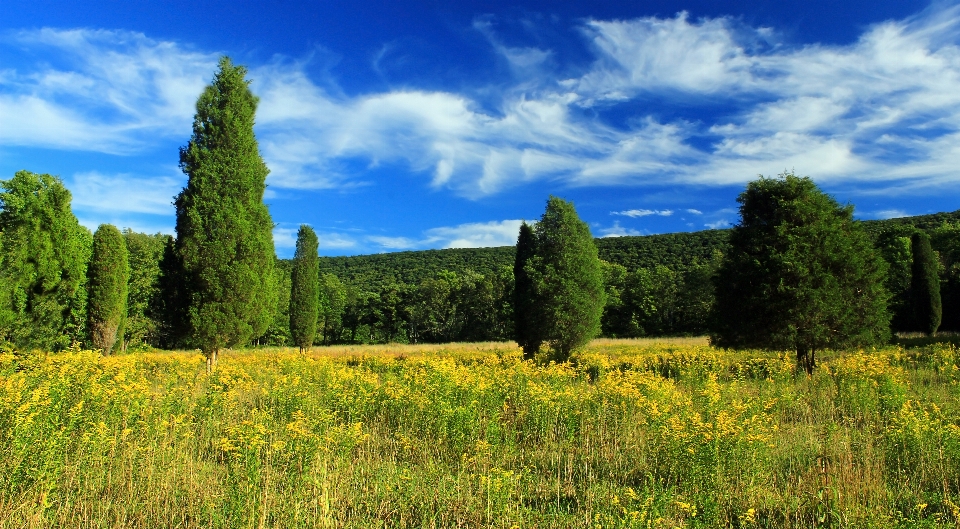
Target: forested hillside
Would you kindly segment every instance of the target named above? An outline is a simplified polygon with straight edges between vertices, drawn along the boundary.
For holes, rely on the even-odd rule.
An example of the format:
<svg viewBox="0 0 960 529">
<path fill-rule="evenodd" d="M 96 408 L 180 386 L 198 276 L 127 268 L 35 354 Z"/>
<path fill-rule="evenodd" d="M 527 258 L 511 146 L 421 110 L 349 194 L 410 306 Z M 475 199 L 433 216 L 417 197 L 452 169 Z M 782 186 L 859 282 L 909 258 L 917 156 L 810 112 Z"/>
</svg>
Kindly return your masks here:
<svg viewBox="0 0 960 529">
<path fill-rule="evenodd" d="M 499 272 L 505 267 L 513 267 L 515 246 L 502 247 L 412 251 L 343 257 L 320 257 L 320 268 L 325 273 L 332 273 L 349 285 L 373 288 L 388 283 L 418 284 L 426 279 L 434 277 L 442 270 L 460 273 L 470 271 L 485 275 Z M 665 266 L 671 269 L 681 269 L 709 261 L 717 251 L 722 252 L 727 246 L 728 230 L 705 230 L 701 231 L 642 236 L 596 238 L 600 258 L 610 263 L 620 264 L 629 270 Z M 863 221 L 865 228 L 875 238 L 886 232 L 913 227 L 924 230 L 931 230 L 944 224 L 960 222 L 960 210 L 956 211 L 892 219 Z"/>
</svg>

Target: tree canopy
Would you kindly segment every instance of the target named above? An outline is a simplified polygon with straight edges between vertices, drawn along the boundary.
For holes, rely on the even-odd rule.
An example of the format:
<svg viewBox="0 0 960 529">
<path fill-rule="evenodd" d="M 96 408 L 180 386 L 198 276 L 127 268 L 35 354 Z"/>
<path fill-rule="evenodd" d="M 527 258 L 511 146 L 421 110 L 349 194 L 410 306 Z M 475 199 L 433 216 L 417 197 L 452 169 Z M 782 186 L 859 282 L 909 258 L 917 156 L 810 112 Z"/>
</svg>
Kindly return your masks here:
<svg viewBox="0 0 960 529">
<path fill-rule="evenodd" d="M 272 221 L 263 197 L 268 170 L 261 157 L 253 129 L 255 112 L 258 100 L 249 89 L 245 67 L 234 65 L 224 56 L 211 85 L 207 86 L 199 98 L 190 143 L 180 151 L 180 167 L 188 177 L 188 184 L 176 198 L 177 251 L 183 267 L 191 338 L 215 364 L 217 352 L 222 348 L 246 343 L 253 337 L 263 334 L 271 322 L 276 298 L 273 269 L 275 257 L 272 236 Z"/>
<path fill-rule="evenodd" d="M 741 220 L 730 232 L 730 247 L 721 264 L 716 277 L 716 298 L 712 343 L 721 347 L 796 350 L 798 366 L 811 373 L 815 366 L 815 352 L 822 349 L 877 344 L 889 336 L 888 294 L 883 286 L 887 266 L 874 250 L 870 239 L 860 225 L 852 220 L 853 206 L 841 206 L 831 197 L 820 191 L 810 178 L 786 173 L 777 178 L 761 178 L 751 182 L 738 198 Z"/>
<path fill-rule="evenodd" d="M 113 350 L 119 334 L 122 342 L 123 331 L 127 310 L 128 283 L 130 275 L 130 270 L 126 245 L 123 234 L 114 226 L 109 224 L 101 224 L 93 236 L 92 254 L 88 269 L 88 327 L 93 347 L 102 350 L 104 354 L 110 354 Z"/>
<path fill-rule="evenodd" d="M 911 237 L 912 258 L 911 293 L 914 330 L 931 335 L 935 333 L 941 324 L 942 310 L 940 290 L 939 265 L 935 254 L 931 246 L 930 238 L 926 233 L 917 231 Z"/>
<path fill-rule="evenodd" d="M 71 210 L 71 195 L 58 177 L 19 170 L 12 179 L 0 181 L 0 268 L 0 337 L 23 349 L 33 348 L 56 351 L 68 346 L 74 341 L 82 341 L 86 324 L 86 269 L 90 253 L 91 237 L 89 231 L 81 226 Z"/>
<path fill-rule="evenodd" d="M 535 227 L 535 255 L 528 259 L 524 267 L 534 286 L 534 300 L 529 306 L 534 312 L 533 321 L 537 329 L 537 337 L 550 345 L 555 360 L 565 361 L 573 351 L 587 344 L 600 330 L 600 320 L 605 301 L 601 265 L 596 247 L 587 225 L 578 216 L 572 203 L 556 197 L 550 197 L 545 212 Z"/>
<path fill-rule="evenodd" d="M 290 333 L 295 344 L 299 346 L 301 351 L 311 346 L 315 340 L 318 316 L 319 289 L 318 248 L 318 239 L 312 228 L 306 225 L 301 225 L 298 232 L 291 276 L 291 292 L 289 304 L 289 317 Z"/>
</svg>

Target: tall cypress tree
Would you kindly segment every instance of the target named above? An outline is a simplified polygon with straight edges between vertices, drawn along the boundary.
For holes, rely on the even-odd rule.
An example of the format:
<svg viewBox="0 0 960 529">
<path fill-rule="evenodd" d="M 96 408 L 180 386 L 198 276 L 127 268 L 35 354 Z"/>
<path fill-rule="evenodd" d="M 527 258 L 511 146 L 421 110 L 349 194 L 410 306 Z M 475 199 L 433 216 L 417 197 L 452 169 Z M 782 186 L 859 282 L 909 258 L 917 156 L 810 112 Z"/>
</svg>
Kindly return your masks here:
<svg viewBox="0 0 960 529">
<path fill-rule="evenodd" d="M 605 301 L 602 271 L 597 249 L 588 226 L 578 217 L 573 204 L 556 197 L 550 197 L 545 212 L 535 228 L 536 244 L 535 256 L 529 259 L 524 267 L 533 282 L 535 290 L 533 304 L 538 337 L 549 344 L 554 358 L 559 361 L 566 361 L 571 352 L 587 344 L 600 330 L 600 320 Z"/>
<path fill-rule="evenodd" d="M 536 255 L 536 240 L 533 228 L 524 221 L 520 227 L 517 243 L 515 261 L 513 270 L 514 276 L 513 309 L 514 307 L 514 331 L 515 339 L 523 350 L 524 359 L 532 359 L 540 349 L 542 340 L 539 336 L 536 321 L 535 300 L 535 286 L 525 268 L 529 260 Z"/>
<path fill-rule="evenodd" d="M 291 290 L 289 310 L 289 318 L 290 330 L 293 340 L 299 347 L 301 352 L 312 345 L 316 336 L 319 296 L 319 274 L 318 239 L 312 228 L 306 225 L 301 225 L 298 233 L 291 277 Z"/>
<path fill-rule="evenodd" d="M 9 341 L 21 349 L 59 350 L 83 339 L 86 314 L 86 268 L 90 253 L 90 232 L 79 224 L 71 209 L 71 195 L 57 176 L 18 171 L 11 180 L 0 181 L 0 298 L 0 341 Z"/>
<path fill-rule="evenodd" d="M 88 268 L 88 326 L 93 347 L 102 350 L 104 354 L 110 354 L 113 350 L 119 334 L 122 338 L 127 306 L 128 284 L 130 273 L 126 243 L 122 234 L 115 226 L 102 223 L 94 234 L 91 259 Z"/>
<path fill-rule="evenodd" d="M 229 58 L 223 57 L 211 85 L 207 86 L 199 98 L 190 143 L 180 150 L 180 167 L 188 177 L 188 184 L 176 198 L 177 253 L 182 261 L 187 299 L 189 327 L 192 340 L 207 356 L 209 369 L 215 366 L 219 349 L 247 343 L 252 337 L 262 335 L 270 323 L 276 299 L 273 270 L 275 257 L 272 235 L 272 221 L 263 197 L 268 170 L 261 157 L 253 129 L 255 112 L 258 100 L 249 89 L 245 67 L 233 65 Z"/>
<path fill-rule="evenodd" d="M 937 258 L 931 246 L 930 238 L 926 233 L 917 231 L 911 236 L 912 260 L 911 294 L 914 320 L 914 330 L 931 335 L 935 333 L 941 324 L 942 310 Z"/>
</svg>

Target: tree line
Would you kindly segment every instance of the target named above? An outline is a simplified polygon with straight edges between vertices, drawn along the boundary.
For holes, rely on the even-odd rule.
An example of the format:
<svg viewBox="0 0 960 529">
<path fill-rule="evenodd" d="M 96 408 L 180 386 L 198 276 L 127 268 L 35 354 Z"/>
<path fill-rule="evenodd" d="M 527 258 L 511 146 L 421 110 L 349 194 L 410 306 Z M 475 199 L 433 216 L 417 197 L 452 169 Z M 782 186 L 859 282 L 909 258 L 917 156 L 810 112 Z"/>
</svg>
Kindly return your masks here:
<svg viewBox="0 0 960 529">
<path fill-rule="evenodd" d="M 220 348 L 252 345 L 311 345 L 339 343 L 484 341 L 516 339 L 532 357 L 544 343 L 564 355 L 577 344 L 568 331 L 579 324 L 578 334 L 623 337 L 708 334 L 724 328 L 723 316 L 749 311 L 768 314 L 773 295 L 717 311 L 730 292 L 749 299 L 736 285 L 755 282 L 765 275 L 781 279 L 780 290 L 810 293 L 811 285 L 842 275 L 844 264 L 863 271 L 875 265 L 869 255 L 857 263 L 834 256 L 867 251 L 881 259 L 869 281 L 858 286 L 861 295 L 880 286 L 886 328 L 895 332 L 960 330 L 960 212 L 885 221 L 853 222 L 851 207 L 837 205 L 810 181 L 790 175 L 753 182 L 741 196 L 741 222 L 735 229 L 593 240 L 571 204 L 552 196 L 540 221 L 522 226 L 517 247 L 409 252 L 370 256 L 327 258 L 317 256 L 318 239 L 308 225 L 300 228 L 294 260 L 276 260 L 271 236 L 272 220 L 262 200 L 267 172 L 252 131 L 257 99 L 249 90 L 244 69 L 223 58 L 213 81 L 199 97 L 191 140 L 180 152 L 180 164 L 189 182 L 176 199 L 176 236 L 143 234 L 102 224 L 93 235 L 80 225 L 70 209 L 70 194 L 58 177 L 22 171 L 0 184 L 0 340 L 14 348 L 56 350 L 72 346 L 92 346 L 109 352 L 131 347 L 201 348 L 213 365 Z M 834 254 L 807 265 L 828 269 L 830 274 L 807 277 L 777 261 L 738 283 L 732 279 L 758 262 L 756 256 L 737 253 L 744 240 L 768 239 L 770 248 L 800 263 L 815 252 L 773 245 L 779 240 L 801 240 L 785 227 L 773 234 L 748 230 L 752 207 L 773 216 L 764 200 L 781 200 L 777 192 L 805 196 L 820 209 L 792 212 L 792 223 L 809 217 L 821 239 L 834 232 L 857 233 L 855 246 L 838 245 Z M 826 296 L 781 298 L 782 314 L 792 305 L 843 308 L 843 303 Z M 837 341 L 810 334 L 805 345 L 812 351 Z M 564 280 L 571 266 L 568 250 L 579 256 L 575 273 Z M 823 310 L 812 321 L 810 329 L 822 328 Z M 742 346 L 750 341 L 718 339 L 718 343 Z M 790 340 L 803 333 L 793 324 Z M 792 287 L 782 282 L 788 276 L 797 280 Z"/>
</svg>

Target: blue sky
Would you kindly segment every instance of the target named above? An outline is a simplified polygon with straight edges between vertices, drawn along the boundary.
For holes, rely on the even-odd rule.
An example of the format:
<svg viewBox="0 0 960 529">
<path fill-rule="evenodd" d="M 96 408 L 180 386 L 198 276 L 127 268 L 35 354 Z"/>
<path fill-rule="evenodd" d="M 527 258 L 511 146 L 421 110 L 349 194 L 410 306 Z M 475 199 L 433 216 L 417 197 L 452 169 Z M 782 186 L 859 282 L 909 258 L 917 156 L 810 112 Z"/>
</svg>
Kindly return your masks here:
<svg viewBox="0 0 960 529">
<path fill-rule="evenodd" d="M 74 196 L 74 212 L 89 228 L 107 222 L 145 232 L 174 232 L 172 198 L 187 181 L 177 166 L 179 148 L 189 140 L 195 101 L 224 53 L 246 67 L 260 101 L 255 132 L 270 173 L 266 198 L 274 220 L 277 254 L 290 257 L 298 225 L 308 223 L 319 233 L 323 255 L 347 255 L 412 249 L 513 245 L 520 219 L 538 219 L 550 194 L 572 200 L 596 236 L 636 235 L 726 227 L 737 221 L 736 197 L 748 180 L 789 170 L 812 178 L 842 203 L 854 203 L 860 219 L 960 210 L 960 6 L 955 2 L 878 1 L 596 2 L 60 2 L 5 0 L 0 6 L 0 179 L 22 169 L 60 175 Z"/>
</svg>

